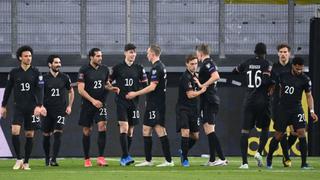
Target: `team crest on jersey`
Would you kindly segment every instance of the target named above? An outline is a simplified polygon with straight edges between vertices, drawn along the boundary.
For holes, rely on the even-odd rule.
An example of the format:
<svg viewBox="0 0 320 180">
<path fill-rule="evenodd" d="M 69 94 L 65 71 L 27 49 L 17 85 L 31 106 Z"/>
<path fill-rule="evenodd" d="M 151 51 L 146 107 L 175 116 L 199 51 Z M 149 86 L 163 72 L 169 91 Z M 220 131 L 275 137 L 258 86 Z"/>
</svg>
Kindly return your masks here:
<svg viewBox="0 0 320 180">
<path fill-rule="evenodd" d="M 153 69 L 155 70 L 152 70 L 152 73 L 151 71 L 152 75 L 156 74 L 157 70 Z"/>
</svg>

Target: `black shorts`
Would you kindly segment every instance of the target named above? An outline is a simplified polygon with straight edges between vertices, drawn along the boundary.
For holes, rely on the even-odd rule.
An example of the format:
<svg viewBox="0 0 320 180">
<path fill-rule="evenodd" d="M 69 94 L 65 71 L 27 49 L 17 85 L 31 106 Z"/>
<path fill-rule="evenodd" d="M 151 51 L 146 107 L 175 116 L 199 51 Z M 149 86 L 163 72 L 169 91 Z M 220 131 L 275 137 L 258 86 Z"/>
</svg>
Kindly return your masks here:
<svg viewBox="0 0 320 180">
<path fill-rule="evenodd" d="M 165 127 L 165 105 L 164 103 L 162 104 L 151 103 L 147 102 L 146 110 L 144 116 L 144 120 L 143 124 L 147 126 L 153 127 L 157 125 L 159 125 L 163 127 Z"/>
<path fill-rule="evenodd" d="M 66 116 L 65 110 L 53 110 L 47 109 L 47 116 L 43 119 L 41 124 L 42 130 L 43 132 L 48 133 L 52 132 L 55 130 L 63 130 L 64 125 L 66 121 L 65 122 Z"/>
<path fill-rule="evenodd" d="M 204 124 L 206 123 L 214 125 L 216 122 L 217 114 L 219 110 L 219 104 L 211 103 L 207 100 L 203 98 L 201 98 L 200 101 L 200 118 L 202 123 Z"/>
<path fill-rule="evenodd" d="M 248 105 L 248 104 L 244 106 L 243 115 L 243 120 L 242 129 L 246 130 L 250 130 L 254 128 L 255 126 L 258 128 L 268 128 L 270 124 L 271 118 L 271 113 L 270 106 L 268 102 L 264 103 L 254 104 Z"/>
<path fill-rule="evenodd" d="M 129 125 L 130 126 L 134 126 L 138 124 L 139 124 L 140 112 L 137 106 L 137 105 L 132 102 L 125 101 L 123 100 L 118 100 L 116 101 L 117 109 L 117 115 L 118 121 L 127 121 Z"/>
<path fill-rule="evenodd" d="M 31 131 L 31 130 L 35 130 L 40 128 L 40 117 L 37 117 L 33 115 L 35 106 L 31 106 L 30 108 L 24 108 L 16 106 L 14 106 L 13 114 L 13 118 L 12 125 L 17 125 L 24 126 L 24 130 Z"/>
<path fill-rule="evenodd" d="M 93 123 L 97 123 L 101 121 L 107 121 L 107 109 L 105 105 L 101 108 L 99 108 L 99 109 L 93 106 L 89 105 L 82 104 L 81 109 L 79 123 L 77 123 L 81 126 L 86 127 L 92 127 Z"/>
<path fill-rule="evenodd" d="M 195 106 L 195 108 L 186 107 L 181 105 L 177 105 L 176 108 L 176 132 L 181 132 L 181 129 L 189 129 L 191 133 L 192 132 L 199 132 L 200 118 L 199 120 L 198 110 Z"/>
<path fill-rule="evenodd" d="M 303 128 L 306 128 L 306 121 L 304 113 L 302 108 L 292 109 L 287 109 L 284 107 L 280 105 L 279 106 L 279 120 L 276 121 L 274 125 L 274 129 L 279 132 L 286 132 L 287 126 L 288 126 L 292 125 L 294 129 L 295 130 Z"/>
</svg>

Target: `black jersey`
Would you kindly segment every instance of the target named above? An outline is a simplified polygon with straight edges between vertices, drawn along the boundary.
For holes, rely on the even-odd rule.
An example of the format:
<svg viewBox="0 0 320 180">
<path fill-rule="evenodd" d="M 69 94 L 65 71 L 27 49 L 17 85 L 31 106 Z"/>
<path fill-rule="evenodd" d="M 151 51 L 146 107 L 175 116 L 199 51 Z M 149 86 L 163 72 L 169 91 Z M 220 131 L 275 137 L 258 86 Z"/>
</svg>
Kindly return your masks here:
<svg viewBox="0 0 320 180">
<path fill-rule="evenodd" d="M 197 108 L 198 100 L 197 98 L 188 98 L 186 93 L 189 91 L 197 91 L 198 89 L 198 87 L 193 78 L 196 77 L 193 73 L 192 75 L 187 69 L 180 78 L 179 87 L 178 104 L 181 105 L 188 107 L 195 108 Z"/>
<path fill-rule="evenodd" d="M 293 75 L 292 72 L 281 73 L 280 76 L 279 81 L 281 89 L 280 100 L 280 104 L 287 109 L 293 109 L 302 108 L 301 101 L 303 91 L 307 92 L 306 93 L 311 91 L 312 84 L 310 79 L 307 75 L 303 73 L 299 75 Z"/>
<path fill-rule="evenodd" d="M 50 72 L 44 75 L 44 106 L 48 109 L 65 109 L 67 106 L 67 93 L 71 88 L 70 83 L 71 85 L 71 81 L 68 75 L 61 72 L 58 73 L 56 77 L 54 77 Z"/>
<path fill-rule="evenodd" d="M 78 82 L 82 82 L 85 83 L 85 91 L 92 97 L 97 100 L 101 101 L 102 103 L 105 102 L 108 92 L 105 88 L 106 82 L 108 81 L 109 75 L 109 70 L 107 66 L 103 65 L 98 66 L 97 70 L 89 64 L 81 67 L 79 71 L 78 78 Z M 83 103 L 90 104 L 92 103 L 87 100 L 88 99 L 82 98 Z"/>
<path fill-rule="evenodd" d="M 275 104 L 275 105 L 279 103 L 279 98 L 280 100 L 279 94 L 280 96 L 279 88 L 279 78 L 280 74 L 291 71 L 291 67 L 292 65 L 290 61 L 285 65 L 284 66 L 278 62 L 274 63 L 272 67 L 271 76 L 272 79 L 275 83 L 275 89 L 273 95 L 273 104 Z"/>
<path fill-rule="evenodd" d="M 133 63 L 131 66 L 127 65 L 125 61 L 122 61 L 124 62 L 118 64 L 112 68 L 112 72 L 110 76 L 110 80 L 112 81 L 112 84 L 120 89 L 120 93 L 116 97 L 116 99 L 119 98 L 123 100 L 130 101 L 125 98 L 126 94 L 131 91 L 137 91 L 141 89 L 141 87 L 143 87 L 142 83 L 147 83 L 147 76 L 145 70 L 141 65 Z M 136 102 L 138 101 L 138 97 L 132 100 Z"/>
<path fill-rule="evenodd" d="M 153 91 L 147 94 L 147 102 L 154 103 L 156 104 L 161 103 L 158 105 L 163 105 L 165 104 L 166 96 L 167 75 L 165 65 L 159 60 L 153 64 L 150 72 L 148 76 L 149 76 L 149 78 L 150 82 L 154 82 L 157 83 L 156 89 Z"/>
<path fill-rule="evenodd" d="M 257 100 L 262 100 L 262 101 L 266 100 L 269 101 L 268 90 L 268 88 L 270 84 L 268 83 L 271 79 L 270 75 L 272 68 L 271 63 L 268 61 L 264 59 L 258 58 L 260 57 L 255 57 L 244 62 L 239 65 L 238 64 L 237 70 L 241 73 L 246 73 L 246 78 L 247 92 L 246 101 L 247 103 L 251 103 L 258 102 Z M 265 74 L 270 74 L 268 75 L 263 75 Z"/>
<path fill-rule="evenodd" d="M 204 60 L 200 68 L 199 73 L 199 79 L 201 84 L 205 83 L 207 81 L 211 78 L 211 74 L 219 70 L 211 58 L 208 58 Z M 216 82 L 207 87 L 206 93 L 201 94 L 202 99 L 207 99 L 209 102 L 217 104 L 220 104 L 220 100 L 217 94 L 217 86 L 216 88 L 217 82 Z"/>
<path fill-rule="evenodd" d="M 2 107 L 5 107 L 7 105 L 8 101 L 12 89 L 13 87 L 14 93 L 14 104 L 17 106 L 22 108 L 33 107 L 36 105 L 40 106 L 41 104 L 42 106 L 43 96 L 43 77 L 37 68 L 31 66 L 25 71 L 22 67 L 18 67 L 11 70 L 8 76 L 8 81 L 6 85 L 5 91 L 2 103 Z"/>
</svg>

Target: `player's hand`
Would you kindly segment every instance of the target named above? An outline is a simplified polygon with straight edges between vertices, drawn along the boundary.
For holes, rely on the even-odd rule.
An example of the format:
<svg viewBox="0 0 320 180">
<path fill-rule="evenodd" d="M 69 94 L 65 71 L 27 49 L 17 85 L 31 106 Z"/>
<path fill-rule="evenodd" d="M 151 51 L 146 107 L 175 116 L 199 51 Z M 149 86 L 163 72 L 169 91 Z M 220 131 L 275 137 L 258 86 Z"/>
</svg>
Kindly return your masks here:
<svg viewBox="0 0 320 180">
<path fill-rule="evenodd" d="M 313 120 L 313 124 L 314 123 L 318 121 L 318 116 L 313 112 L 310 113 L 310 114 Z"/>
<path fill-rule="evenodd" d="M 41 107 L 37 106 L 36 106 L 34 110 L 34 116 L 40 117 L 39 116 L 41 115 Z"/>
<path fill-rule="evenodd" d="M 111 91 L 117 94 L 121 93 L 120 92 L 120 88 L 116 87 L 113 87 L 112 86 Z"/>
<path fill-rule="evenodd" d="M 98 100 L 95 100 L 95 99 L 90 103 L 93 103 L 91 104 L 97 108 L 102 108 L 103 106 L 102 102 Z"/>
<path fill-rule="evenodd" d="M 136 93 L 134 92 L 130 92 L 125 96 L 127 97 L 125 98 L 130 100 L 135 98 L 136 97 Z"/>
<path fill-rule="evenodd" d="M 72 107 L 71 106 L 67 106 L 66 111 L 65 111 L 67 115 L 70 115 L 72 111 Z"/>
<path fill-rule="evenodd" d="M 47 117 L 47 111 L 45 107 L 43 106 L 42 105 L 40 112 L 41 110 L 40 114 L 45 117 L 46 115 Z"/>
<path fill-rule="evenodd" d="M 1 109 L 0 116 L 4 119 L 5 119 L 7 115 L 7 111 L 6 107 L 1 107 Z"/>
<path fill-rule="evenodd" d="M 206 85 L 205 87 L 204 85 L 201 89 L 201 92 L 205 92 L 207 89 Z"/>
</svg>

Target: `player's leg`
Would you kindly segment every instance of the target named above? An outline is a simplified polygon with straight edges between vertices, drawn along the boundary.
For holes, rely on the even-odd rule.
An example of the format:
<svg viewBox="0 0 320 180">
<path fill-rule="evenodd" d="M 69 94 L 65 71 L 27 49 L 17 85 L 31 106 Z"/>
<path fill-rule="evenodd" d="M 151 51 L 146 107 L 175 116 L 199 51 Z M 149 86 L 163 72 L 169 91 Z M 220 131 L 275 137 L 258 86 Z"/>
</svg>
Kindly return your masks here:
<svg viewBox="0 0 320 180">
<path fill-rule="evenodd" d="M 138 167 L 143 166 L 153 166 L 152 159 L 152 135 L 153 127 L 146 125 L 145 126 L 146 120 L 145 118 L 143 127 L 142 129 L 143 131 L 144 145 L 145 161 L 141 163 L 134 165 Z"/>
<path fill-rule="evenodd" d="M 91 142 L 90 137 L 92 129 L 93 120 L 94 116 L 94 111 L 92 108 L 82 105 L 80 114 L 80 118 L 78 123 L 81 127 L 82 125 L 82 141 L 84 156 L 85 161 L 84 162 L 84 166 L 87 167 L 91 167 L 92 165 L 89 154 L 90 146 Z"/>
<path fill-rule="evenodd" d="M 242 163 L 240 167 L 239 168 L 243 169 L 247 169 L 249 168 L 248 163 L 248 157 L 247 159 L 248 153 L 248 142 L 250 131 L 254 126 L 255 122 L 253 111 L 253 108 L 250 106 L 246 105 L 244 108 L 243 113 L 243 120 L 241 132 L 240 143 L 240 147 L 242 159 Z"/>
<path fill-rule="evenodd" d="M 25 154 L 23 169 L 28 170 L 30 170 L 29 163 L 30 156 L 32 151 L 33 145 L 34 130 L 25 130 L 26 141 L 25 144 Z"/>
<path fill-rule="evenodd" d="M 166 161 L 164 163 L 157 165 L 157 167 L 170 166 L 174 166 L 174 164 L 172 160 L 171 152 L 170 151 L 170 147 L 169 138 L 168 138 L 166 130 L 164 126 L 164 123 L 159 123 L 161 124 L 157 124 L 154 128 L 160 140 L 163 153 L 164 156 Z"/>
<path fill-rule="evenodd" d="M 290 128 L 290 134 L 288 138 L 288 149 L 292 149 L 291 148 L 295 143 L 298 138 L 297 134 L 294 129 L 292 125 L 288 127 Z"/>
<path fill-rule="evenodd" d="M 129 125 L 129 127 L 127 137 L 128 146 L 128 150 L 129 152 L 131 147 L 132 141 L 134 130 L 134 126 Z"/>
<path fill-rule="evenodd" d="M 23 164 L 23 161 L 21 157 L 20 144 L 20 137 L 21 125 L 16 124 L 12 124 L 11 127 L 12 138 L 12 142 L 16 156 L 17 160 L 14 166 L 13 167 L 14 170 L 21 169 Z"/>
<path fill-rule="evenodd" d="M 284 130 L 283 129 L 285 129 L 285 126 L 282 130 L 278 130 L 277 129 L 279 129 L 280 128 L 276 128 L 276 129 L 276 131 L 273 138 L 271 139 L 269 147 L 269 151 L 267 155 L 267 168 L 272 168 L 272 163 L 273 153 L 277 150 L 279 142 L 280 142 L 283 136 L 283 132 L 286 130 Z"/>
<path fill-rule="evenodd" d="M 307 147 L 308 149 L 307 145 L 306 134 L 305 128 L 300 128 L 296 131 L 298 136 L 299 142 L 299 146 L 301 154 L 301 168 L 307 169 L 308 167 L 309 169 L 309 165 L 307 163 Z"/>
<path fill-rule="evenodd" d="M 181 164 L 184 166 L 189 166 L 189 163 L 188 165 L 184 165 L 184 162 L 188 162 L 188 156 L 189 146 L 190 132 L 189 128 L 181 128 L 181 152 L 182 150 L 181 157 Z"/>
<path fill-rule="evenodd" d="M 54 127 L 52 122 L 53 122 L 51 118 L 50 117 L 50 113 L 48 113 L 44 120 L 40 123 L 42 123 L 43 139 L 42 145 L 44 150 L 45 156 L 45 165 L 48 166 L 50 165 L 50 148 L 51 144 L 50 141 L 52 130 L 53 126 Z"/>
<path fill-rule="evenodd" d="M 104 157 L 104 154 L 106 142 L 106 133 L 107 127 L 106 129 L 107 123 L 107 121 L 103 120 L 102 120 L 97 123 L 98 129 L 98 140 L 97 138 L 98 152 L 99 154 L 97 160 L 97 164 L 100 166 L 106 166 L 107 164 L 107 162 Z"/>
<path fill-rule="evenodd" d="M 53 147 L 53 152 L 52 157 L 50 161 L 50 165 L 53 166 L 59 166 L 56 159 L 58 155 L 60 149 L 61 143 L 61 137 L 63 132 L 63 128 L 65 123 L 65 113 L 63 112 L 59 112 L 61 113 L 56 113 L 58 114 L 53 117 L 55 117 L 55 121 L 52 122 L 54 122 L 53 127 L 54 127 L 53 134 L 53 140 L 54 138 Z"/>
</svg>

